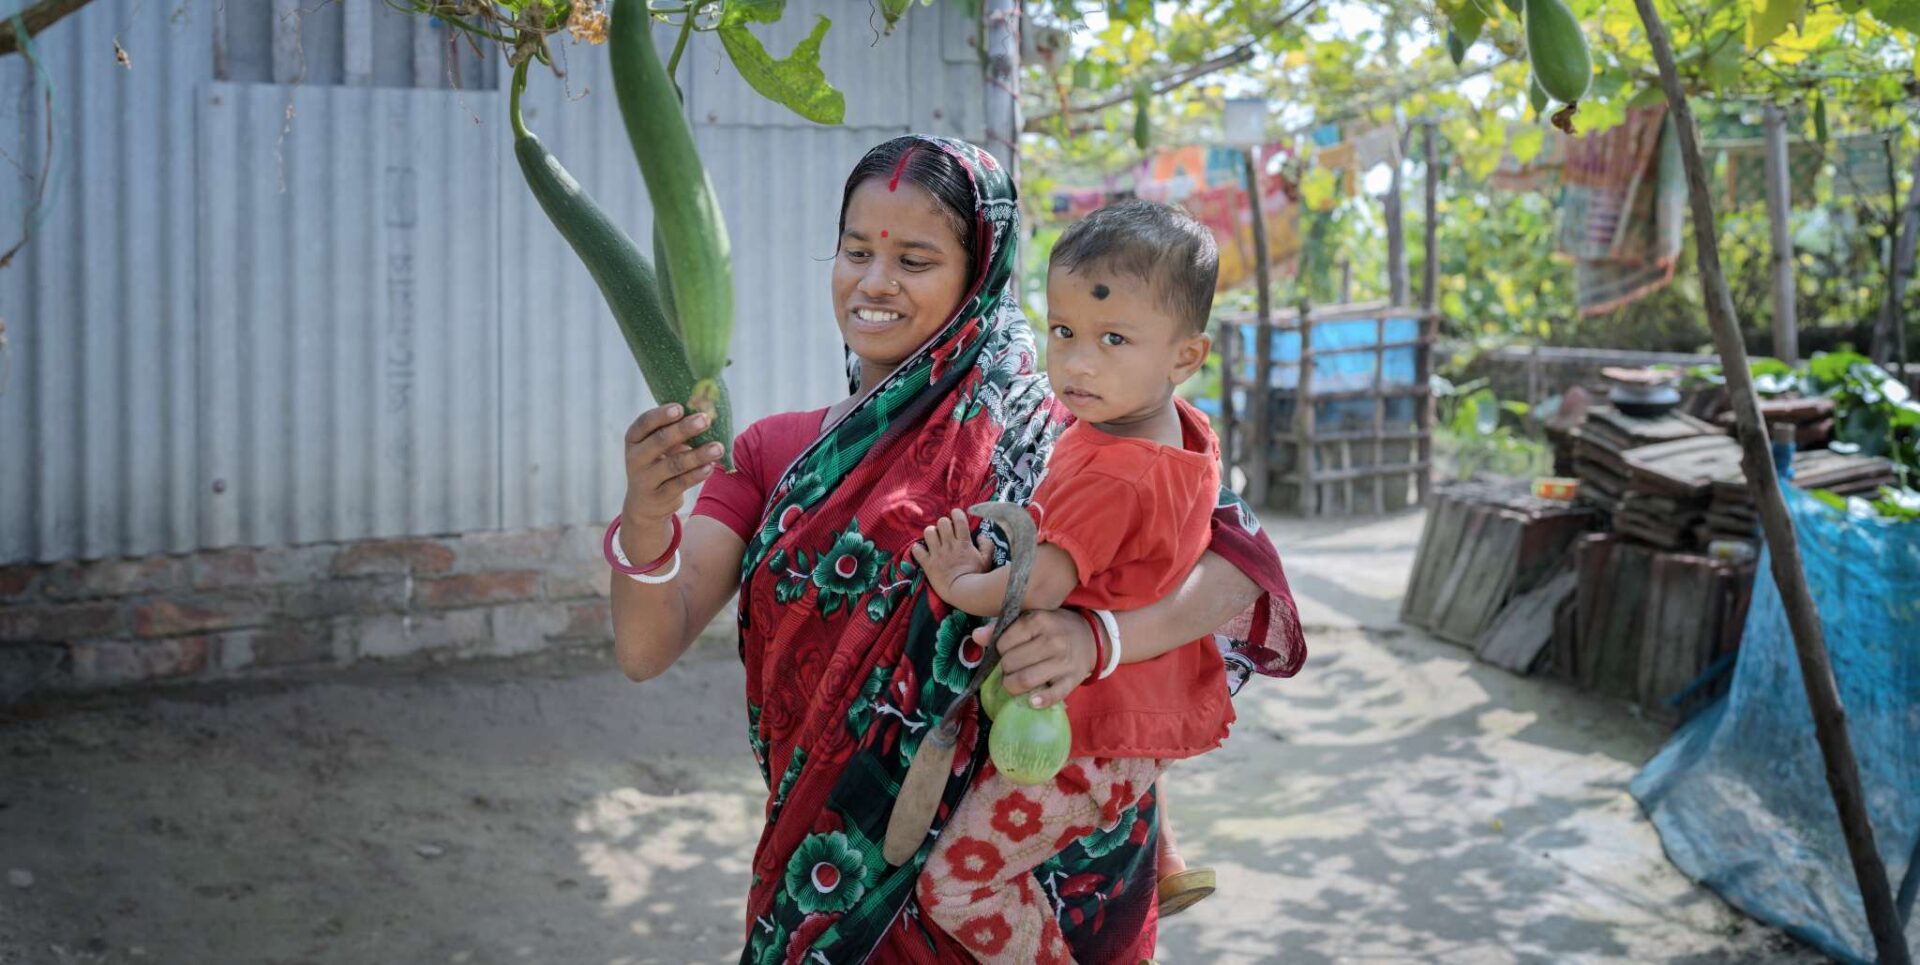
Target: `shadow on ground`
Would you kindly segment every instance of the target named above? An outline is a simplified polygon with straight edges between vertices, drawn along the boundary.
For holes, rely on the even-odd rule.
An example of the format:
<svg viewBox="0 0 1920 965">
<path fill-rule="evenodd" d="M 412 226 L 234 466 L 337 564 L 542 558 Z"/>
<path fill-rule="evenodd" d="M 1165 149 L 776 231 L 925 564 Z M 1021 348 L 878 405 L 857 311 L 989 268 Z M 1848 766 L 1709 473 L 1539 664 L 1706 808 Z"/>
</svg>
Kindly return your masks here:
<svg viewBox="0 0 1920 965">
<path fill-rule="evenodd" d="M 749 861 L 765 795 L 745 743 L 741 672 L 731 645 L 700 646 L 662 679 L 636 686 L 618 675 L 606 653 L 578 652 L 451 667 L 371 667 L 306 682 L 181 690 L 50 708 L 42 718 L 0 725 L 0 962 L 560 963 L 727 962 L 738 958 Z M 1420 520 L 1405 516 L 1356 524 L 1321 522 L 1273 527 L 1311 625 L 1312 657 L 1295 680 L 1252 682 L 1236 703 L 1240 718 L 1223 751 L 1175 766 L 1165 788 L 1189 859 L 1218 869 L 1222 892 L 1163 927 L 1160 959 L 1172 963 L 1367 960 L 1458 962 L 1667 961 L 1692 963 L 1814 960 L 1778 934 L 1744 920 L 1672 869 L 1625 787 L 1665 735 L 1618 704 L 1474 663 L 1466 651 L 1392 626 Z"/>
</svg>

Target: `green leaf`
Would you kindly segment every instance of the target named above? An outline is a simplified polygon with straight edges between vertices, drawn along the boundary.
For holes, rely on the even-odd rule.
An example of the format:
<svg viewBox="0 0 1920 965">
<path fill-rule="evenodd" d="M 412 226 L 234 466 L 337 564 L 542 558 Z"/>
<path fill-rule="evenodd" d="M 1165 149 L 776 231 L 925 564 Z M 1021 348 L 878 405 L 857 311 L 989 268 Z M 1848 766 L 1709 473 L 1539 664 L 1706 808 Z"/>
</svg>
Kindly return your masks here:
<svg viewBox="0 0 1920 965">
<path fill-rule="evenodd" d="M 1528 126 L 1515 129 L 1509 138 L 1508 149 L 1518 163 L 1524 165 L 1533 161 L 1543 149 L 1545 140 L 1545 128 L 1537 126 Z"/>
<path fill-rule="evenodd" d="M 1150 90 L 1148 84 L 1142 83 L 1135 87 L 1133 102 L 1135 113 L 1133 132 L 1133 140 L 1138 149 L 1145 151 L 1151 145 Z"/>
<path fill-rule="evenodd" d="M 879 4 L 885 24 L 885 33 L 891 34 L 900 19 L 911 6 L 912 0 L 879 0 Z"/>
<path fill-rule="evenodd" d="M 1450 14 L 1450 26 L 1458 36 L 1463 50 L 1472 46 L 1480 36 L 1486 20 L 1486 13 L 1472 0 L 1465 0 Z"/>
<path fill-rule="evenodd" d="M 1826 489 L 1816 489 L 1811 491 L 1811 495 L 1820 502 L 1844 514 L 1848 511 L 1847 498 Z"/>
<path fill-rule="evenodd" d="M 1664 89 L 1657 81 L 1647 85 L 1637 92 L 1628 102 L 1628 108 L 1642 108 L 1664 103 L 1666 97 Z"/>
<path fill-rule="evenodd" d="M 1789 25 L 1796 26 L 1804 23 L 1806 0 L 1754 0 L 1755 8 L 1748 21 L 1748 49 L 1759 50 L 1784 33 Z"/>
<path fill-rule="evenodd" d="M 1866 0 L 1866 7 L 1873 17 L 1884 24 L 1920 34 L 1920 0 Z"/>
<path fill-rule="evenodd" d="M 1449 56 L 1457 68 L 1463 63 L 1467 48 L 1466 44 L 1455 29 L 1450 27 L 1447 34 L 1446 43 Z"/>
<path fill-rule="evenodd" d="M 786 0 L 726 0 L 722 9 L 719 26 L 723 28 L 743 25 L 750 23 L 771 23 L 779 21 L 784 14 Z"/>
<path fill-rule="evenodd" d="M 756 38 L 743 26 L 721 27 L 718 32 L 725 48 L 742 77 L 760 94 L 787 107 L 806 119 L 825 125 L 841 124 L 845 114 L 844 96 L 828 82 L 819 65 L 820 45 L 831 23 L 828 17 L 820 16 L 809 36 L 801 41 L 786 59 L 775 62 Z"/>
</svg>

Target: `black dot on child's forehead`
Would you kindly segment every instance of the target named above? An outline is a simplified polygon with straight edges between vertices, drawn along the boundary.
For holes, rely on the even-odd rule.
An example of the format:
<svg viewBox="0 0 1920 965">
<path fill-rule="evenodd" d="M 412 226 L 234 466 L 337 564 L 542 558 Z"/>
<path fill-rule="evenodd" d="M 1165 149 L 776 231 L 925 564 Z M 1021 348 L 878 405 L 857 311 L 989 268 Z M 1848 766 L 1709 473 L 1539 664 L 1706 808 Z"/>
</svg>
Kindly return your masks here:
<svg viewBox="0 0 1920 965">
<path fill-rule="evenodd" d="M 1105 284 L 1095 284 L 1092 289 L 1092 296 L 1097 299 L 1102 300 L 1106 299 L 1110 293 L 1110 289 Z"/>
</svg>

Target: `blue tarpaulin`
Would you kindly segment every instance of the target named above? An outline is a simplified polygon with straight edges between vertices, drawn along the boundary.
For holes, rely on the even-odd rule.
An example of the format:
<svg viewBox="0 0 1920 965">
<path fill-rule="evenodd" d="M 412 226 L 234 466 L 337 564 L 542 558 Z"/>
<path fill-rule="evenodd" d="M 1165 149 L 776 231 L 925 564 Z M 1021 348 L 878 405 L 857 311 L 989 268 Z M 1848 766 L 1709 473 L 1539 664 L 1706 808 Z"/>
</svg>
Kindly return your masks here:
<svg viewBox="0 0 1920 965">
<path fill-rule="evenodd" d="M 1777 588 L 1763 557 L 1730 691 L 1720 702 L 1684 725 L 1630 786 L 1657 828 L 1669 857 L 1683 872 L 1709 886 L 1738 908 L 1844 961 L 1870 962 L 1874 947 L 1816 739 L 1793 642 Z M 1845 515 L 1790 487 L 1786 493 L 1813 598 L 1821 619 L 1879 851 L 1895 890 L 1910 872 L 1920 838 L 1920 525 Z M 1908 947 L 1920 957 L 1920 926 L 1908 922 Z"/>
</svg>

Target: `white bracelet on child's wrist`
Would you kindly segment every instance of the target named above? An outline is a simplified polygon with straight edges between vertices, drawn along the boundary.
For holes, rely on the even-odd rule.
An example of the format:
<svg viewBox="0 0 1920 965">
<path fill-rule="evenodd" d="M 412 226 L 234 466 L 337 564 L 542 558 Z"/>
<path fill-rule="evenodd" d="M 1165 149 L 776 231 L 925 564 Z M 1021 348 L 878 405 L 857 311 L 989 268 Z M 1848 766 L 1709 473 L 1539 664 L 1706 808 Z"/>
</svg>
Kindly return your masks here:
<svg viewBox="0 0 1920 965">
<path fill-rule="evenodd" d="M 1116 619 L 1110 610 L 1096 609 L 1092 611 L 1099 620 L 1106 633 L 1108 646 L 1106 665 L 1097 672 L 1095 680 L 1108 678 L 1117 669 L 1121 662 L 1121 639 Z"/>
</svg>

